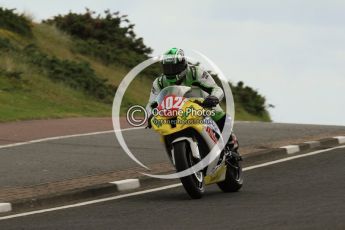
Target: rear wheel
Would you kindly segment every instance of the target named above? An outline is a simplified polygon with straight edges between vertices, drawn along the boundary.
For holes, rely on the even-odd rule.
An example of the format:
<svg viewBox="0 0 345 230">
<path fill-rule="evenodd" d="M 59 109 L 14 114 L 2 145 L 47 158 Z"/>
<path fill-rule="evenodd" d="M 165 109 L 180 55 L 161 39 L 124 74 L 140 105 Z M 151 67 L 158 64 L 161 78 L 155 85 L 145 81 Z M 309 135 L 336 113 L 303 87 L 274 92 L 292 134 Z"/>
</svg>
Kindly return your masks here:
<svg viewBox="0 0 345 230">
<path fill-rule="evenodd" d="M 224 192 L 236 192 L 242 187 L 243 183 L 243 177 L 241 161 L 239 161 L 238 157 L 234 156 L 229 156 L 229 157 L 226 161 L 227 169 L 226 173 L 226 177 L 224 181 L 217 183 L 220 189 Z"/>
<path fill-rule="evenodd" d="M 200 159 L 194 158 L 191 151 L 189 144 L 185 141 L 181 141 L 173 144 L 174 149 L 175 165 L 177 172 L 184 171 L 184 170 L 189 168 L 196 164 L 200 161 Z M 192 199 L 200 199 L 202 196 L 205 190 L 204 180 L 204 176 L 202 171 L 198 171 L 200 172 L 195 172 L 192 174 L 188 176 L 184 177 L 181 178 L 181 181 L 185 189 Z"/>
</svg>

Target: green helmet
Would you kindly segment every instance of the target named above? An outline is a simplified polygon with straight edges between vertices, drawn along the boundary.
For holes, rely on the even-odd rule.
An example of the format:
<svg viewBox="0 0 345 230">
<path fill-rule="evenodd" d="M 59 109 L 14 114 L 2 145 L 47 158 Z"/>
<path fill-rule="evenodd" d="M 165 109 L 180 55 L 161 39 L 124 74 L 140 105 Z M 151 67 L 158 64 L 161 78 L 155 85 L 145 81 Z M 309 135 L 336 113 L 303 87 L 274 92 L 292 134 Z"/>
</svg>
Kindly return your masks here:
<svg viewBox="0 0 345 230">
<path fill-rule="evenodd" d="M 166 77 L 167 81 L 171 83 L 176 83 L 176 82 L 181 80 L 185 77 L 187 70 L 187 62 L 184 55 L 184 51 L 181 49 L 176 48 L 172 48 L 163 54 L 161 61 L 163 72 Z"/>
</svg>

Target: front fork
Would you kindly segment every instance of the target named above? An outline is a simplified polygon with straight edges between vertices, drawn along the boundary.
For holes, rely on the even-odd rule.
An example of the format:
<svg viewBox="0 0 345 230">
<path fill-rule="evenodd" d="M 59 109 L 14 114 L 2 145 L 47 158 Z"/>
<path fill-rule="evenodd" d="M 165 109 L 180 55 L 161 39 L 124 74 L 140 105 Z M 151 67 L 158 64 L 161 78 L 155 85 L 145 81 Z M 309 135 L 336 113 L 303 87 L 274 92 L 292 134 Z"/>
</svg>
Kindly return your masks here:
<svg viewBox="0 0 345 230">
<path fill-rule="evenodd" d="M 193 157 L 199 160 L 201 160 L 201 157 L 198 145 L 193 139 L 194 138 L 188 137 L 180 137 L 171 142 L 171 146 L 174 143 L 181 141 L 187 141 L 189 144 L 192 154 Z M 175 166 L 175 160 L 174 151 L 172 148 L 171 155 L 172 161 Z"/>
</svg>

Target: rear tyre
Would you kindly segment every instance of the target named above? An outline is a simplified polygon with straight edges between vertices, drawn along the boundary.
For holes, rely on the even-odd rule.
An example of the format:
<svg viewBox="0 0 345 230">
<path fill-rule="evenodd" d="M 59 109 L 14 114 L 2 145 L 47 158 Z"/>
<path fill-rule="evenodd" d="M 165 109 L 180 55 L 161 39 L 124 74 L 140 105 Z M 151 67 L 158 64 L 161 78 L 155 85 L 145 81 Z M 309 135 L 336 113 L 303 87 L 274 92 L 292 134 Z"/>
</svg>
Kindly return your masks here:
<svg viewBox="0 0 345 230">
<path fill-rule="evenodd" d="M 224 192 L 236 192 L 242 187 L 243 183 L 243 177 L 241 161 L 240 161 L 235 157 L 230 156 L 226 163 L 227 168 L 226 173 L 226 177 L 224 181 L 217 183 L 220 189 Z"/>
<path fill-rule="evenodd" d="M 175 165 L 177 172 L 183 171 L 187 169 L 196 164 L 196 163 L 200 160 L 193 157 L 189 144 L 185 141 L 181 141 L 173 144 L 174 149 Z M 180 179 L 185 189 L 192 199 L 200 199 L 204 193 L 205 189 L 204 180 L 204 176 L 202 171 L 198 171 L 200 172 L 195 172 L 195 173 L 185 177 L 181 178 Z"/>
</svg>

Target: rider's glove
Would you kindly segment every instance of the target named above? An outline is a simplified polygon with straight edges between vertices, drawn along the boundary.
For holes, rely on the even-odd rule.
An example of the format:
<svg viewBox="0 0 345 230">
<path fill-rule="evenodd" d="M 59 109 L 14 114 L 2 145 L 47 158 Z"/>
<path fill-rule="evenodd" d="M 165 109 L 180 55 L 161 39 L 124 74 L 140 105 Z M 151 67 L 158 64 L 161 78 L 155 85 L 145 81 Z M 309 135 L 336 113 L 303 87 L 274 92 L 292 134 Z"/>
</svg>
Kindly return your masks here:
<svg viewBox="0 0 345 230">
<path fill-rule="evenodd" d="M 210 108 L 215 107 L 218 103 L 219 105 L 219 99 L 217 97 L 210 95 L 206 97 L 203 102 L 203 107 Z"/>
<path fill-rule="evenodd" d="M 152 127 L 151 121 L 153 117 L 153 114 L 151 114 L 148 118 L 148 122 L 147 120 L 148 123 L 146 127 L 147 128 L 151 129 Z"/>
<path fill-rule="evenodd" d="M 152 114 L 148 117 L 147 121 L 148 123 L 146 127 L 147 128 L 151 129 L 152 127 L 151 121 L 153 116 L 153 114 Z M 150 105 L 151 109 L 157 108 L 156 107 L 158 106 L 157 102 L 154 102 Z"/>
</svg>

